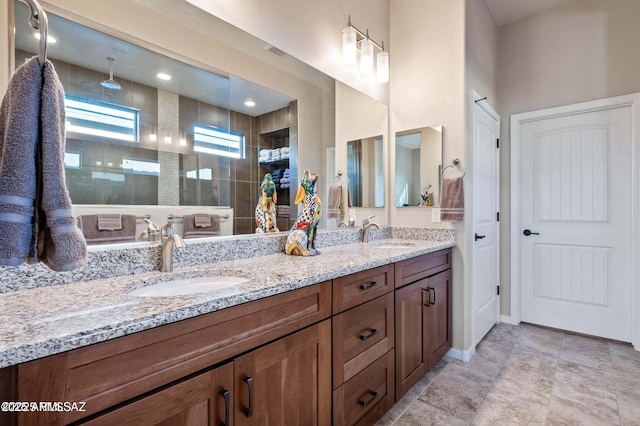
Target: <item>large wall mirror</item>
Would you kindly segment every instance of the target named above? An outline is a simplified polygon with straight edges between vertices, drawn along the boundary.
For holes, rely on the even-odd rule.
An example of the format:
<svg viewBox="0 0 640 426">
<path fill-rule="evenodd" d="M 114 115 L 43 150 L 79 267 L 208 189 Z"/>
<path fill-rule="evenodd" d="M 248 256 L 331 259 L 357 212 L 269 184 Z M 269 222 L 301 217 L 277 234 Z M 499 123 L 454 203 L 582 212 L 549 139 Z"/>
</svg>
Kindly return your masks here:
<svg viewBox="0 0 640 426">
<path fill-rule="evenodd" d="M 66 96 L 67 140 L 65 154 L 66 182 L 74 205 L 214 206 L 233 208 L 233 234 L 253 233 L 255 229 L 254 214 L 259 195 L 260 184 L 266 172 L 285 174 L 290 168 L 291 182 L 278 188 L 278 202 L 294 211 L 291 216 L 279 216 L 278 227 L 285 232 L 295 219 L 294 196 L 297 188 L 299 99 L 251 82 L 211 67 L 196 67 L 68 20 L 48 12 L 50 40 L 48 55 L 60 77 Z M 36 33 L 27 23 L 29 8 L 15 0 L 13 7 L 15 18 L 15 67 L 38 52 Z M 317 96 L 317 100 L 305 99 L 305 105 L 322 105 L 322 92 L 326 86 L 333 87 L 333 79 L 301 63 L 289 68 L 307 72 L 297 90 L 305 96 Z M 321 158 L 321 148 L 303 147 L 310 157 Z M 315 133 L 324 125 L 307 121 L 304 128 Z M 322 120 L 321 114 L 312 114 L 306 109 L 303 120 Z M 291 75 L 282 73 L 279 81 L 292 80 Z"/>
<path fill-rule="evenodd" d="M 347 142 L 347 156 L 348 184 L 351 203 L 352 207 L 365 207 L 369 208 L 378 207 L 384 207 L 384 176 L 383 135 L 376 136 Z"/>
<path fill-rule="evenodd" d="M 440 202 L 440 197 L 442 158 L 443 126 L 437 125 L 404 131 L 396 133 L 396 142 L 395 146 L 396 160 L 395 193 L 394 198 L 396 207 L 423 206 L 438 206 Z"/>
</svg>

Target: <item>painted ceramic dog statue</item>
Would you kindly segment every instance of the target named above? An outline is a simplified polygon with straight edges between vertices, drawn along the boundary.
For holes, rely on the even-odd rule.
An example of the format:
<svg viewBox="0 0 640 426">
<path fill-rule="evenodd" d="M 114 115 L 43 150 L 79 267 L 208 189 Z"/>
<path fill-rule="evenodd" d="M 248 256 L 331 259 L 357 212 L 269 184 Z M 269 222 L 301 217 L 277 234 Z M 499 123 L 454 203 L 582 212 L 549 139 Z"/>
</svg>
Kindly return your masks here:
<svg viewBox="0 0 640 426">
<path fill-rule="evenodd" d="M 261 191 L 261 196 L 256 207 L 255 213 L 256 225 L 255 233 L 268 233 L 279 232 L 276 220 L 276 208 L 277 196 L 275 183 L 273 182 L 271 173 L 266 173 L 260 187 Z"/>
<path fill-rule="evenodd" d="M 296 205 L 304 200 L 304 207 L 290 231 L 286 241 L 285 249 L 285 253 L 290 255 L 305 256 L 313 256 L 321 253 L 315 248 L 315 243 L 317 228 L 321 217 L 322 209 L 321 203 L 319 198 L 315 192 L 315 187 L 318 176 L 310 173 L 309 170 L 305 170 L 295 201 Z"/>
</svg>

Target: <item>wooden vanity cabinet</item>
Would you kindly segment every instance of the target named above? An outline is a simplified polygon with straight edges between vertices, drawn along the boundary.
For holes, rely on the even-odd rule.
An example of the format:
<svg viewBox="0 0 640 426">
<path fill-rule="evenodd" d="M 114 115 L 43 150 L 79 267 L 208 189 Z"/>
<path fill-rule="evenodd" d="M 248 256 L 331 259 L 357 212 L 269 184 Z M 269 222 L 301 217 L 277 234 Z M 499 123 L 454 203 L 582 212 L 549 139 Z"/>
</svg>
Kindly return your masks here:
<svg viewBox="0 0 640 426">
<path fill-rule="evenodd" d="M 329 318 L 331 313 L 331 281 L 288 292 L 104 342 L 17 365 L 17 396 L 19 401 L 86 401 L 85 412 L 74 411 L 64 412 L 49 411 L 18 413 L 18 425 L 64 425 L 111 409 L 134 399 L 154 395 L 157 391 L 244 353 L 292 333 Z M 323 378 L 317 378 L 327 389 L 326 394 L 319 393 L 313 382 L 308 382 L 308 392 L 323 400 L 316 403 L 321 407 L 331 407 L 330 335 L 330 326 L 325 325 L 321 334 L 322 354 L 327 354 L 329 369 L 324 358 L 316 371 Z M 293 334 L 273 348 L 280 348 L 280 357 L 286 360 L 283 350 L 294 350 L 297 337 L 306 334 Z M 196 401 L 203 401 L 206 394 L 185 396 L 185 407 Z M 291 374 L 309 374 L 309 369 L 284 372 Z M 168 392 L 176 399 L 182 387 Z M 274 367 L 270 377 L 274 380 L 278 367 Z M 308 352 L 309 362 L 319 362 L 319 358 L 314 361 Z M 200 384 L 208 379 L 199 378 L 195 381 Z M 149 400 L 163 399 L 162 394 Z M 261 371 L 262 363 L 255 370 Z M 273 390 L 279 389 L 274 383 Z"/>
<path fill-rule="evenodd" d="M 394 265 L 390 264 L 333 280 L 333 309 L 334 315 L 332 320 L 333 354 L 333 422 L 335 426 L 372 425 L 390 408 L 394 401 L 394 346 L 395 342 L 394 311 Z"/>
<path fill-rule="evenodd" d="M 415 258 L 409 260 L 409 268 L 404 268 L 403 262 L 396 263 L 396 279 L 411 280 L 406 276 L 421 277 L 416 281 L 395 290 L 396 363 L 396 397 L 396 402 L 435 365 L 447 352 L 452 347 L 452 329 L 451 318 L 452 314 L 450 249 L 422 256 L 424 267 L 420 270 Z"/>
<path fill-rule="evenodd" d="M 331 322 L 327 320 L 288 336 L 238 358 L 234 360 L 236 406 L 235 425 L 331 425 Z"/>
<path fill-rule="evenodd" d="M 202 426 L 229 426 L 233 424 L 234 406 L 234 395 L 233 391 L 234 375 L 233 361 L 213 370 L 203 373 L 174 385 L 165 388 L 157 392 L 114 410 L 85 421 L 81 421 L 80 424 L 93 426 L 133 425 Z"/>
<path fill-rule="evenodd" d="M 81 424 L 93 426 L 129 425 L 212 426 L 285 424 L 306 425 L 331 425 L 330 354 L 331 321 L 327 320 L 243 355 L 224 365 L 173 385 L 109 412 L 97 416 Z"/>
<path fill-rule="evenodd" d="M 277 295 L 0 370 L 0 394 L 17 401 L 54 401 L 85 402 L 85 411 L 50 411 L 5 413 L 2 422 L 13 425 L 61 425 L 72 424 L 105 425 L 253 425 L 276 424 L 358 426 L 372 425 L 423 376 L 451 347 L 451 250 L 443 250 Z"/>
</svg>

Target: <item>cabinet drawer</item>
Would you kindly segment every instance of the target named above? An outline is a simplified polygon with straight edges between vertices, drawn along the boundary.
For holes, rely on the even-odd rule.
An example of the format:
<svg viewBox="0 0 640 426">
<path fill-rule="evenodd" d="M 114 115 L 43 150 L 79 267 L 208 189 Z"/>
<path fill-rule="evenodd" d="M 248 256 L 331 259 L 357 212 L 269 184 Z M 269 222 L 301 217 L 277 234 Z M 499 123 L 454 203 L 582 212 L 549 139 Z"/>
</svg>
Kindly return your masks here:
<svg viewBox="0 0 640 426">
<path fill-rule="evenodd" d="M 162 386 L 326 318 L 330 317 L 331 283 L 325 282 L 153 329 L 26 363 L 18 366 L 19 398 L 26 401 L 86 401 L 86 412 L 57 413 L 53 412 L 22 413 L 27 424 L 53 425 L 74 421 Z M 37 419 L 30 417 L 37 414 Z"/>
<path fill-rule="evenodd" d="M 337 314 L 345 310 L 373 299 L 394 290 L 394 265 L 392 264 L 338 278 L 333 280 L 333 314 Z"/>
<path fill-rule="evenodd" d="M 350 379 L 372 362 L 386 353 L 394 347 L 394 301 L 393 292 L 342 313 L 333 318 L 333 385 L 334 389 Z"/>
<path fill-rule="evenodd" d="M 334 391 L 333 397 L 334 409 L 334 426 L 372 425 L 392 406 L 394 398 L 394 351 L 392 350 Z"/>
<path fill-rule="evenodd" d="M 430 276 L 447 269 L 451 269 L 451 249 L 447 249 L 404 260 L 396 263 L 395 270 L 395 287 L 398 288 L 426 277 Z"/>
</svg>

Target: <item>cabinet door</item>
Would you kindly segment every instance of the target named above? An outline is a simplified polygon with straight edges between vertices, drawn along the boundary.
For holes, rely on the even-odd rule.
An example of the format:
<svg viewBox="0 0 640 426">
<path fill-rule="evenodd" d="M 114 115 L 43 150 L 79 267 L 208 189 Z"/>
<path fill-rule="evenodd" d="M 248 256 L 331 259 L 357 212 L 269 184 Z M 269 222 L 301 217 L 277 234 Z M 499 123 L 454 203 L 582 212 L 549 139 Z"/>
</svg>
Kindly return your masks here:
<svg viewBox="0 0 640 426">
<path fill-rule="evenodd" d="M 425 346 L 426 331 L 423 325 L 424 323 L 425 307 L 423 306 L 427 299 L 428 279 L 423 279 L 397 290 L 395 294 L 396 355 L 396 402 L 427 372 L 429 359 Z"/>
<path fill-rule="evenodd" d="M 331 322 L 327 320 L 269 344 L 234 360 L 236 395 L 236 406 L 235 421 L 237 425 L 329 425 L 331 421 Z"/>
<path fill-rule="evenodd" d="M 88 421 L 84 424 L 93 426 L 100 425 L 126 425 L 183 426 L 216 426 L 233 424 L 233 364 L 229 363 L 216 369 L 166 388 L 141 399 Z"/>
<path fill-rule="evenodd" d="M 452 279 L 452 272 L 450 269 L 428 278 L 428 294 L 425 294 L 425 298 L 429 298 L 429 306 L 425 308 L 426 316 L 426 325 L 427 331 L 426 344 L 428 349 L 429 369 L 443 357 L 452 346 L 452 323 L 451 319 L 452 311 L 451 283 Z"/>
</svg>

